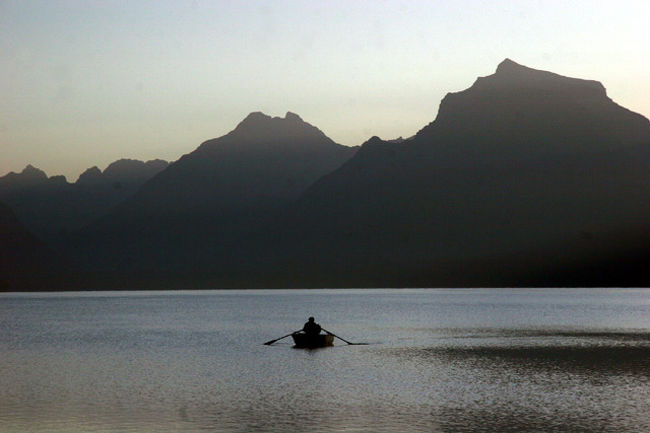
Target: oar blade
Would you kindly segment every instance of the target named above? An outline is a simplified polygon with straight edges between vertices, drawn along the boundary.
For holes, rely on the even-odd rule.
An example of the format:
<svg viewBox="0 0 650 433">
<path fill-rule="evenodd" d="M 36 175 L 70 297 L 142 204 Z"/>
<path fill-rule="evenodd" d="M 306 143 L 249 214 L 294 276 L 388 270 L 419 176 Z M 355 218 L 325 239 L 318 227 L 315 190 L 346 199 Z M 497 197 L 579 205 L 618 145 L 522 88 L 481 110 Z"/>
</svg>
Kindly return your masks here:
<svg viewBox="0 0 650 433">
<path fill-rule="evenodd" d="M 268 341 L 262 344 L 266 345 L 271 345 L 276 342 L 290 336 L 296 332 L 298 331 L 295 331 L 291 333 L 276 339 Z"/>
<path fill-rule="evenodd" d="M 347 340 L 323 328 L 321 329 L 328 334 L 329 334 L 350 345 L 360 345 L 365 343 L 354 343 Z"/>
</svg>

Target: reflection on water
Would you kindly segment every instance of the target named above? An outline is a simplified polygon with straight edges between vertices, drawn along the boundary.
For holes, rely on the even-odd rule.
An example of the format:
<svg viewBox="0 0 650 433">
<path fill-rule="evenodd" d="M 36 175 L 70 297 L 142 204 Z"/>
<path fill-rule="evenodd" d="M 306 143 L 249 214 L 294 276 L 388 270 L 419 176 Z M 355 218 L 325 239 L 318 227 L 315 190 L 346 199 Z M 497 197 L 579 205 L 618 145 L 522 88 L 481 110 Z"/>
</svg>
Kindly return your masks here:
<svg viewBox="0 0 650 433">
<path fill-rule="evenodd" d="M 456 371 L 444 379 L 454 378 L 450 386 L 454 391 L 445 394 L 446 401 L 441 404 L 437 415 L 441 431 L 494 432 L 543 431 L 624 431 L 635 432 L 650 431 L 650 419 L 644 415 L 650 408 L 650 339 L 647 334 L 621 335 L 624 341 L 632 341 L 633 345 L 627 347 L 610 335 L 605 335 L 614 345 L 603 344 L 601 339 L 594 339 L 593 345 L 569 346 L 512 346 L 408 348 L 388 350 L 404 363 L 412 363 L 423 367 L 428 364 L 445 365 Z M 564 333 L 557 333 L 562 336 L 571 336 Z"/>
<path fill-rule="evenodd" d="M 175 294 L 4 296 L 0 299 L 0 426 L 1 432 L 153 432 L 163 431 L 274 432 L 322 432 L 345 431 L 382 432 L 565 432 L 650 432 L 650 290 L 533 290 L 420 291 L 309 291 L 180 293 Z M 320 323 L 348 340 L 373 343 L 366 346 L 348 346 L 339 342 L 334 348 L 309 351 L 293 349 L 286 340 L 270 347 L 260 344 L 298 328 L 312 313 Z"/>
</svg>

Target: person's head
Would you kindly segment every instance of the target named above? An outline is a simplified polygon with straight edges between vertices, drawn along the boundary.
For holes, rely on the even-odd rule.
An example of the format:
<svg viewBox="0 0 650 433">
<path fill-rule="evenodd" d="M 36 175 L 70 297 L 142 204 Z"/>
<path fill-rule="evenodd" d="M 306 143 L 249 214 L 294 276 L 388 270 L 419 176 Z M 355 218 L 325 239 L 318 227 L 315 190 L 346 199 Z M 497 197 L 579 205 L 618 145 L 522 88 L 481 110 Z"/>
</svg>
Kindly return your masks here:
<svg viewBox="0 0 650 433">
<path fill-rule="evenodd" d="M 308 321 L 310 322 L 314 322 L 315 318 L 314 320 L 314 317 L 309 317 Z"/>
</svg>

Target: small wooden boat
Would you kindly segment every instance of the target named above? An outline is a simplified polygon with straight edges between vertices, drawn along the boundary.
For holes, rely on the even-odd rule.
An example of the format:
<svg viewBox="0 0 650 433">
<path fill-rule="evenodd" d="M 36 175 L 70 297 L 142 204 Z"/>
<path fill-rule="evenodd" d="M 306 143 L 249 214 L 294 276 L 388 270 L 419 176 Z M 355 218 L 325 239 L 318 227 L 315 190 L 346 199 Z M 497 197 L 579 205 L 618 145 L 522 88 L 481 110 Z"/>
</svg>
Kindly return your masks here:
<svg viewBox="0 0 650 433">
<path fill-rule="evenodd" d="M 334 336 L 329 334 L 308 334 L 301 332 L 297 332 L 292 335 L 296 348 L 309 348 L 309 349 L 325 347 L 329 346 L 333 346 Z"/>
</svg>

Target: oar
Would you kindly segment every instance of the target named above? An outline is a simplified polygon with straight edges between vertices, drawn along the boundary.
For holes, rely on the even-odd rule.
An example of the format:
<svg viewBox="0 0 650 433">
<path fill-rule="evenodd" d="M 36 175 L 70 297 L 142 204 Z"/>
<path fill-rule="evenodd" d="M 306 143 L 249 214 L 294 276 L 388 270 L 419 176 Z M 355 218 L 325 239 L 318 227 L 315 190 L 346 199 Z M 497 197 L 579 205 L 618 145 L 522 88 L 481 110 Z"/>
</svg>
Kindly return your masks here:
<svg viewBox="0 0 650 433">
<path fill-rule="evenodd" d="M 364 345 L 368 343 L 353 343 L 344 339 L 333 333 L 323 328 L 321 328 L 322 330 L 331 335 L 341 340 L 349 345 Z"/>
<path fill-rule="evenodd" d="M 297 331 L 295 331 L 291 333 L 276 339 L 268 341 L 269 342 L 262 343 L 265 345 L 270 345 L 280 340 L 290 336 L 294 334 L 295 332 L 299 332 Z"/>
</svg>

